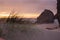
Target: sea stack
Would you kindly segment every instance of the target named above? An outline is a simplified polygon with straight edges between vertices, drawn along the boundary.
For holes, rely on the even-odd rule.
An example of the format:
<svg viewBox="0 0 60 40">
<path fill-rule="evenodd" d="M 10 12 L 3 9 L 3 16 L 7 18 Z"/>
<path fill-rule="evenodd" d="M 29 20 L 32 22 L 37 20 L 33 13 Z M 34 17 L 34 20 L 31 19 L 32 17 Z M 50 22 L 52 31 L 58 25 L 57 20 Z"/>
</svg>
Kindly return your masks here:
<svg viewBox="0 0 60 40">
<path fill-rule="evenodd" d="M 35 23 L 41 23 L 39 24 L 48 23 L 53 23 L 54 21 L 54 16 L 53 12 L 47 9 L 45 9 L 41 14 L 41 16 L 40 14 L 38 18 L 37 16 L 37 22 Z"/>
</svg>

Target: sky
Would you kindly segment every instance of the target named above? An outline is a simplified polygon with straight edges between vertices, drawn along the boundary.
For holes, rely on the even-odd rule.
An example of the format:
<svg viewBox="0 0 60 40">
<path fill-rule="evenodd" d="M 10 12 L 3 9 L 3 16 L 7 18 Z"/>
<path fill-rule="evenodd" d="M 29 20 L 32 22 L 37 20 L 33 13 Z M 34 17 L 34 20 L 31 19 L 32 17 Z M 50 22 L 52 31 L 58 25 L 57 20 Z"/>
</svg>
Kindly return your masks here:
<svg viewBox="0 0 60 40">
<path fill-rule="evenodd" d="M 55 0 L 0 0 L 0 13 L 1 15 L 6 14 L 5 16 L 9 14 L 14 8 L 15 12 L 18 12 L 16 13 L 21 15 L 19 15 L 20 17 L 23 13 L 24 17 L 30 17 L 33 16 L 31 17 L 35 16 L 33 17 L 40 15 L 38 14 L 42 14 L 41 13 L 44 9 L 48 9 L 52 11 L 53 11 L 54 14 L 56 14 L 57 10 L 56 9 L 56 5 L 57 1 Z M 27 16 L 28 15 L 30 16 Z"/>
</svg>

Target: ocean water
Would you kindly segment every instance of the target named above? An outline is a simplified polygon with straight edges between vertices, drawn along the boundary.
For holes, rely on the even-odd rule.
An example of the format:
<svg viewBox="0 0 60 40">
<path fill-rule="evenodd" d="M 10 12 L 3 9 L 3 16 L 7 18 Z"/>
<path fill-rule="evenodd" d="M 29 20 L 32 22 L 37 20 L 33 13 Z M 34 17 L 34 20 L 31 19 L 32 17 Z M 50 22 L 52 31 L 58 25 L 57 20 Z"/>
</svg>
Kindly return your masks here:
<svg viewBox="0 0 60 40">
<path fill-rule="evenodd" d="M 54 22 L 55 25 L 59 25 L 59 23 L 57 19 L 55 19 Z"/>
</svg>

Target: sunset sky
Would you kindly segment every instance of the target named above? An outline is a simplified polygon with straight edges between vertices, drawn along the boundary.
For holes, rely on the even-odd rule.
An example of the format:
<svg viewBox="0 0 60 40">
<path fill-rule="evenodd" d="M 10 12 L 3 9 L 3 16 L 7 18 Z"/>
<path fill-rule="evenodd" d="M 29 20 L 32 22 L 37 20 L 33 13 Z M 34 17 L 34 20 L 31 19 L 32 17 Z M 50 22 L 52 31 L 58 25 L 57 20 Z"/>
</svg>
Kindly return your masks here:
<svg viewBox="0 0 60 40">
<path fill-rule="evenodd" d="M 35 18 L 40 15 L 38 14 L 42 14 L 40 13 L 45 9 L 50 9 L 50 10 L 54 12 L 52 13 L 56 14 L 57 10 L 56 12 L 56 5 L 57 1 L 55 0 L 0 0 L 0 15 L 3 16 L 9 16 L 9 13 L 12 12 L 10 11 L 14 9 L 17 14 L 17 15 L 23 17 L 21 16 L 28 18 Z"/>
</svg>

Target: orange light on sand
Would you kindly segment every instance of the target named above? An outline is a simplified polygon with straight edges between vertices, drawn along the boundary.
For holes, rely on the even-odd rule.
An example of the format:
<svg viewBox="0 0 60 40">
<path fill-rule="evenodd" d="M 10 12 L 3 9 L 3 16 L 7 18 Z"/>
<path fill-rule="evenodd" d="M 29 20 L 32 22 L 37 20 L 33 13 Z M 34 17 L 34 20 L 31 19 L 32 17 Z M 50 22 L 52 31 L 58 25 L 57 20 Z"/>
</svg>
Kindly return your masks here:
<svg viewBox="0 0 60 40">
<path fill-rule="evenodd" d="M 20 13 L 15 16 L 18 16 L 20 18 L 36 18 L 40 15 L 37 13 L 21 13 L 23 14 Z M 9 14 L 8 12 L 0 12 L 0 18 L 6 18 L 10 15 Z"/>
</svg>

